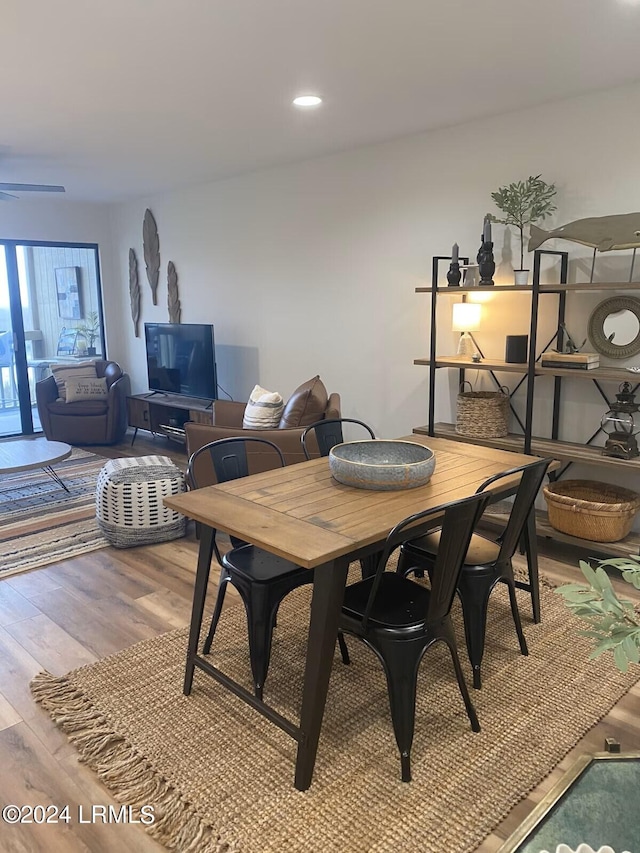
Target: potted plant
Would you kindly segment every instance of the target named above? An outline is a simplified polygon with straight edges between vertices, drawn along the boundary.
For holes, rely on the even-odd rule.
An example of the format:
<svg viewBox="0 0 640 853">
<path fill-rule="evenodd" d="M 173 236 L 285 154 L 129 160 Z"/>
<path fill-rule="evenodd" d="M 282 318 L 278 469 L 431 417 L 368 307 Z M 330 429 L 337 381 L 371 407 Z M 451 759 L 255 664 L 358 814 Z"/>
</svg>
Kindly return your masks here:
<svg viewBox="0 0 640 853">
<path fill-rule="evenodd" d="M 503 219 L 490 214 L 491 221 L 507 225 L 512 225 L 518 228 L 520 236 L 520 268 L 514 270 L 515 284 L 528 284 L 528 270 L 524 270 L 524 231 L 526 227 L 545 218 L 557 209 L 553 201 L 557 191 L 554 184 L 548 184 L 538 176 L 529 176 L 525 181 L 519 181 L 500 188 L 495 192 L 491 194 L 496 206 L 505 214 Z"/>
<path fill-rule="evenodd" d="M 640 589 L 640 557 L 631 555 L 626 557 L 598 560 L 595 570 L 586 561 L 580 561 L 580 567 L 588 584 L 568 584 L 560 587 L 555 591 L 563 596 L 568 607 L 588 624 L 589 629 L 580 633 L 595 640 L 596 644 L 589 657 L 594 658 L 605 652 L 612 652 L 615 664 L 620 671 L 626 672 L 630 663 L 638 664 L 640 660 L 640 616 L 631 601 L 619 598 L 604 567 L 608 566 L 621 571 L 622 578 L 636 589 Z"/>
<path fill-rule="evenodd" d="M 85 322 L 78 326 L 78 333 L 85 339 L 87 347 L 87 355 L 92 356 L 96 356 L 95 342 L 99 335 L 100 329 L 100 322 L 98 313 L 95 311 L 89 311 Z"/>
</svg>

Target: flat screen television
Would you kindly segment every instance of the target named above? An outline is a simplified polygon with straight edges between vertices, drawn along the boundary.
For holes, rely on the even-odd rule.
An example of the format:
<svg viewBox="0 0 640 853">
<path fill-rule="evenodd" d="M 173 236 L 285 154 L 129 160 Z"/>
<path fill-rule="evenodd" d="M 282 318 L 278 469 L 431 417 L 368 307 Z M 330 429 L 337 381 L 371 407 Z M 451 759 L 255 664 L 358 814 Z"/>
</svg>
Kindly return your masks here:
<svg viewBox="0 0 640 853">
<path fill-rule="evenodd" d="M 151 391 L 162 392 L 212 400 L 217 399 L 217 382 L 215 356 L 214 329 L 211 324 L 197 324 L 145 323 L 145 339 L 149 387 Z"/>
</svg>

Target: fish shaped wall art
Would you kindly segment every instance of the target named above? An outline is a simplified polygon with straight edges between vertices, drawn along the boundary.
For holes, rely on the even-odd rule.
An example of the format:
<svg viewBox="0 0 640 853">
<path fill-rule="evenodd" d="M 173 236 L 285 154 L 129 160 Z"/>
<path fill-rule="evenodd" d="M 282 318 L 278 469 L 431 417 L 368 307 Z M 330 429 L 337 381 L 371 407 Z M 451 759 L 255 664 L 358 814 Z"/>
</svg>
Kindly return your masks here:
<svg viewBox="0 0 640 853">
<path fill-rule="evenodd" d="M 532 252 L 549 239 L 559 238 L 582 244 L 602 252 L 640 247 L 640 212 L 634 213 L 586 218 L 574 221 L 558 228 L 546 231 L 534 225 L 530 226 L 530 237 L 527 251 Z"/>
</svg>

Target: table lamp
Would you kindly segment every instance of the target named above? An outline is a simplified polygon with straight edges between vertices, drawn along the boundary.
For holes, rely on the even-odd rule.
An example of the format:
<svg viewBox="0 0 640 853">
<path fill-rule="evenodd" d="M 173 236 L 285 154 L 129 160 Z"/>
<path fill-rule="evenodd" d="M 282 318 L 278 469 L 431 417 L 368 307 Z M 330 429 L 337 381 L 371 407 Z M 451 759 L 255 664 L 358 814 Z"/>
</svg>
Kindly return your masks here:
<svg viewBox="0 0 640 853">
<path fill-rule="evenodd" d="M 471 358 L 478 348 L 473 336 L 468 333 L 479 330 L 480 323 L 481 305 L 477 303 L 462 302 L 453 304 L 452 331 L 462 332 L 459 342 L 457 353 L 460 356 Z"/>
</svg>

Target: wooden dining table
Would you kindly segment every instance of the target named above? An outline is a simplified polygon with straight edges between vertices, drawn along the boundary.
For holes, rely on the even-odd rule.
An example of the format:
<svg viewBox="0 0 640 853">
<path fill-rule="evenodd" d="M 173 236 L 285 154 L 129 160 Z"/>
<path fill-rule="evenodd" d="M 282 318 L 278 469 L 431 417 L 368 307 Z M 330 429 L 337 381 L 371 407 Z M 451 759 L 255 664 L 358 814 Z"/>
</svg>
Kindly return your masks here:
<svg viewBox="0 0 640 853">
<path fill-rule="evenodd" d="M 296 789 L 306 790 L 311 784 L 338 631 L 339 618 L 349 564 L 354 560 L 370 559 L 382 546 L 391 528 L 408 515 L 471 495 L 487 478 L 512 468 L 537 461 L 537 457 L 417 434 L 403 438 L 430 447 L 436 454 L 435 471 L 427 485 L 400 491 L 373 491 L 339 484 L 330 474 L 328 459 L 323 457 L 163 499 L 167 506 L 201 523 L 200 543 L 188 644 L 184 688 L 185 695 L 190 693 L 196 668 L 206 672 L 294 738 L 298 742 L 294 782 Z M 217 529 L 314 571 L 305 669 L 299 722 L 289 720 L 197 652 L 210 569 L 211 540 Z M 501 482 L 490 488 L 496 500 L 513 492 L 513 482 Z"/>
</svg>

